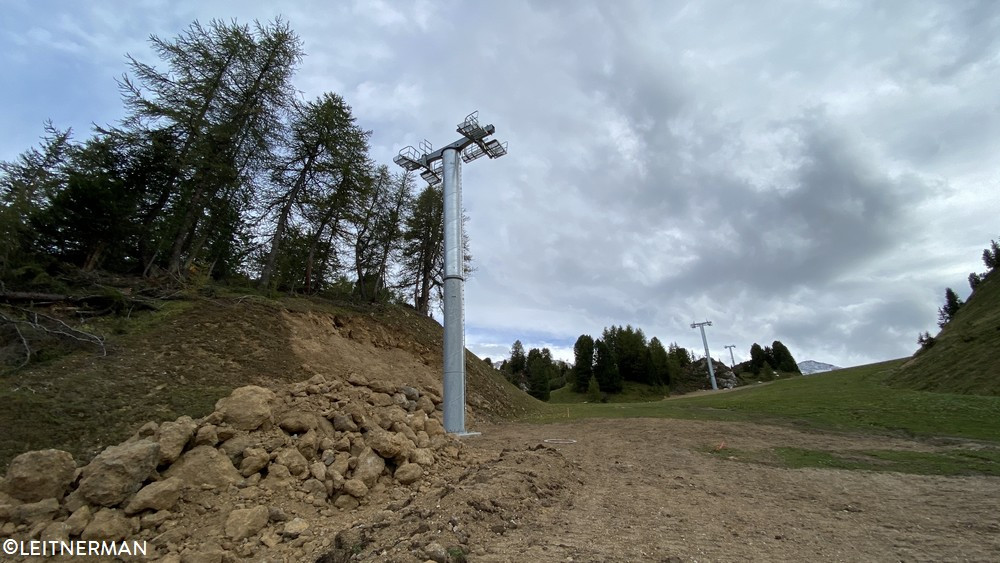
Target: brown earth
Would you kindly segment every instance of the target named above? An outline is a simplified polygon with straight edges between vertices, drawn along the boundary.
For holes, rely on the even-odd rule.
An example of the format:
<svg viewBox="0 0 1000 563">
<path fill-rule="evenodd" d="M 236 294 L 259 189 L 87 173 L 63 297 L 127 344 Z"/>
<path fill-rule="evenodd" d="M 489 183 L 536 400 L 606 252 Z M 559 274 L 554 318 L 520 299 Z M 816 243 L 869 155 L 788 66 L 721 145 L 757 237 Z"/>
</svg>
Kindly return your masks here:
<svg viewBox="0 0 1000 563">
<path fill-rule="evenodd" d="M 958 561 L 1000 561 L 1000 517 L 997 510 L 1000 480 L 994 477 L 948 477 L 860 471 L 782 468 L 729 460 L 725 449 L 752 451 L 778 447 L 840 450 L 858 448 L 924 450 L 927 444 L 898 439 L 827 434 L 746 423 L 705 422 L 663 419 L 625 420 L 594 420 L 544 425 L 517 424 L 483 427 L 483 437 L 466 439 L 466 454 L 494 455 L 502 447 L 517 449 L 542 444 L 557 451 L 573 468 L 561 480 L 569 485 L 550 507 L 540 507 L 534 514 L 524 515 L 520 525 L 475 547 L 481 561 L 666 561 L 673 557 L 680 561 Z M 545 474 L 550 464 L 551 455 L 537 455 L 530 469 Z M 546 439 L 577 440 L 572 444 L 545 444 Z"/>
</svg>

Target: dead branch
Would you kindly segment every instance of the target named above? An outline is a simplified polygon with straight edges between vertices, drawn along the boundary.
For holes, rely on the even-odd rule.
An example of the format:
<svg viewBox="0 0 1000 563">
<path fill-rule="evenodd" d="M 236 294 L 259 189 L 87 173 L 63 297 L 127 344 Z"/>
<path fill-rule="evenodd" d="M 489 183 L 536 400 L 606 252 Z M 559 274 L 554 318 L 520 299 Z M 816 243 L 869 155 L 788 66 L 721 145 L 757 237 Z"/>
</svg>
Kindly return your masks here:
<svg viewBox="0 0 1000 563">
<path fill-rule="evenodd" d="M 23 345 L 25 350 L 25 356 L 24 361 L 15 369 L 20 369 L 27 365 L 30 361 L 31 357 L 31 349 L 25 337 L 15 322 L 13 326 Z M 0 318 L 4 315 L 0 314 Z"/>
<path fill-rule="evenodd" d="M 104 357 L 108 354 L 103 337 L 73 328 L 61 320 L 44 314 L 17 307 L 12 307 L 26 315 L 26 319 L 11 318 L 0 312 L 0 320 L 11 324 L 15 327 L 30 355 L 30 348 L 18 327 L 19 324 L 28 326 L 34 329 L 50 334 L 62 336 L 77 341 L 95 345 L 99 347 Z M 43 319 L 54 326 L 48 326 L 39 319 Z"/>
</svg>

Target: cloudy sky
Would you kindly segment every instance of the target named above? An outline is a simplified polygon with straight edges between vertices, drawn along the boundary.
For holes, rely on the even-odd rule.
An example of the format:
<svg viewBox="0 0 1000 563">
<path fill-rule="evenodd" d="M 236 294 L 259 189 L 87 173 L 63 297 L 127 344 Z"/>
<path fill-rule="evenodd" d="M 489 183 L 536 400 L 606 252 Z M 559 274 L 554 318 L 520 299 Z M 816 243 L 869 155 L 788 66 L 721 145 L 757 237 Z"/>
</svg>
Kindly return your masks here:
<svg viewBox="0 0 1000 563">
<path fill-rule="evenodd" d="M 296 2 L 131 0 L 90 2 L 6 0 L 0 25 L 0 61 L 7 77 L 0 93 L 0 159 L 8 160 L 38 141 L 44 119 L 86 135 L 91 123 L 112 124 L 123 115 L 114 79 L 126 71 L 125 53 L 152 62 L 147 36 L 174 37 L 196 19 L 269 20 L 281 15 L 301 37 L 307 54 L 294 81 L 306 99 L 330 90 L 346 97 L 361 125 L 372 130 L 373 157 L 387 164 L 400 148 L 427 139 L 437 147 L 457 139 L 454 126 L 475 109 L 511 147 L 500 160 L 482 159 L 464 168 L 463 186 L 476 272 L 466 287 L 468 345 L 481 356 L 503 357 L 515 338 L 569 359 L 576 336 L 614 324 L 631 324 L 658 338 L 701 351 L 700 335 L 689 323 L 708 319 L 713 357 L 729 359 L 725 344 L 735 344 L 737 361 L 747 358 L 750 344 L 782 340 L 799 360 L 812 359 L 848 366 L 910 355 L 919 331 L 934 329 L 945 286 L 968 295 L 967 273 L 982 270 L 981 250 L 1000 235 L 1000 94 L 1000 2 L 838 1 L 795 2 L 335 1 Z"/>
</svg>

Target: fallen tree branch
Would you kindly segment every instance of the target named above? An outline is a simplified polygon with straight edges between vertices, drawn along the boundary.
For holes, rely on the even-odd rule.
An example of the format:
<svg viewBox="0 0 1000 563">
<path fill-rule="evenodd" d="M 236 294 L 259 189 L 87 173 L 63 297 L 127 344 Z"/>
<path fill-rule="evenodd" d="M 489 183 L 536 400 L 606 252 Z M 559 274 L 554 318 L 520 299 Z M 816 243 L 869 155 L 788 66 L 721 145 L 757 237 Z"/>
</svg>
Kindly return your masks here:
<svg viewBox="0 0 1000 563">
<path fill-rule="evenodd" d="M 11 318 L 0 312 L 0 320 L 12 324 L 22 340 L 30 357 L 30 349 L 25 338 L 18 325 L 26 325 L 34 329 L 50 334 L 62 336 L 77 341 L 95 345 L 99 347 L 103 356 L 107 356 L 107 351 L 103 337 L 73 328 L 61 320 L 44 314 L 17 307 L 13 308 L 26 315 L 26 319 Z M 43 319 L 54 326 L 48 326 L 39 319 Z"/>
<path fill-rule="evenodd" d="M 30 361 L 31 357 L 31 350 L 30 346 L 25 337 L 15 322 L 13 326 L 23 345 L 25 349 L 25 356 L 24 360 L 16 369 L 20 369 L 27 365 Z"/>
</svg>

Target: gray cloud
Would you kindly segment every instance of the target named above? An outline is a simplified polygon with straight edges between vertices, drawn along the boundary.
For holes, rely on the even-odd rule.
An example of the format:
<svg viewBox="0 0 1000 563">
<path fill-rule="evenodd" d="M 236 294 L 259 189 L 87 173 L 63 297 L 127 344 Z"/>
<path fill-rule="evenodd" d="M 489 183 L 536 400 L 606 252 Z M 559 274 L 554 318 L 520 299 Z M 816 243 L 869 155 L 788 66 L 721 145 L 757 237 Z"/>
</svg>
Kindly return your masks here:
<svg viewBox="0 0 1000 563">
<path fill-rule="evenodd" d="M 797 357 L 847 365 L 901 356 L 912 351 L 917 332 L 932 329 L 944 286 L 963 287 L 968 271 L 980 269 L 979 250 L 997 235 L 1000 111 L 994 88 L 1000 78 L 1000 7 L 993 2 L 818 3 L 507 2 L 466 4 L 445 0 L 400 4 L 387 2 L 303 3 L 281 8 L 262 2 L 71 4 L 13 3 L 0 26 L 0 57 L 16 77 L 4 91 L 0 158 L 11 158 L 36 140 L 43 118 L 85 131 L 90 122 L 111 123 L 121 114 L 112 78 L 124 70 L 124 51 L 147 57 L 146 35 L 172 36 L 196 18 L 270 19 L 281 13 L 302 37 L 308 54 L 295 81 L 306 98 L 333 89 L 346 97 L 363 126 L 373 130 L 373 157 L 387 163 L 400 147 L 427 139 L 438 145 L 453 141 L 455 124 L 475 108 L 511 144 L 508 157 L 465 167 L 463 182 L 472 248 L 479 269 L 467 288 L 470 347 L 496 357 L 520 336 L 526 345 L 549 345 L 565 354 L 578 333 L 596 334 L 606 325 L 632 323 L 665 340 L 700 350 L 700 337 L 687 324 L 710 317 L 713 350 L 732 343 L 745 356 L 751 343 L 783 340 Z"/>
</svg>

